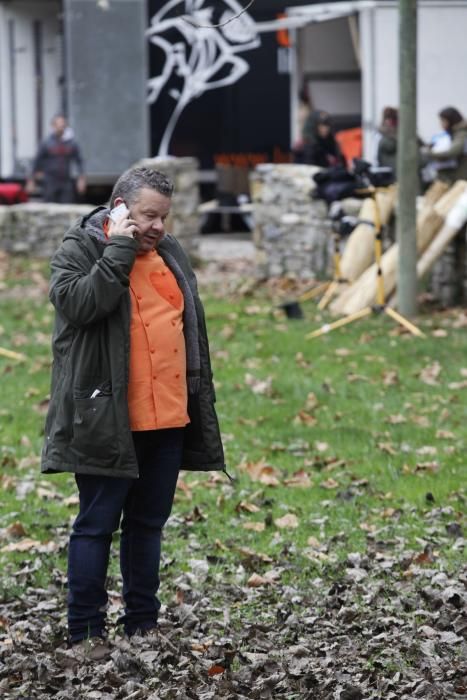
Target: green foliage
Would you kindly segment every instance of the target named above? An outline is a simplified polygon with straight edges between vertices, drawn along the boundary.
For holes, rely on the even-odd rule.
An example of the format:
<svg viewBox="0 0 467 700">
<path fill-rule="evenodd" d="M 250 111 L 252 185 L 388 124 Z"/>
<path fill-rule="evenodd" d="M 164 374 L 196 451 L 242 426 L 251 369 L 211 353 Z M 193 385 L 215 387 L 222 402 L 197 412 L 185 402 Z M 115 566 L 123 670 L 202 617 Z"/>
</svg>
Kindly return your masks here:
<svg viewBox="0 0 467 700">
<path fill-rule="evenodd" d="M 256 299 L 227 301 L 207 290 L 204 294 L 216 385 L 218 413 L 225 441 L 228 472 L 236 478 L 233 487 L 223 475 L 183 472 L 172 517 L 164 534 L 164 574 L 176 577 L 191 557 L 209 557 L 211 577 L 234 576 L 236 562 L 247 555 L 251 572 L 263 570 L 267 560 L 255 557 L 255 553 L 286 564 L 281 583 L 331 573 L 350 552 L 364 552 L 372 543 L 383 542 L 386 549 L 400 545 L 418 555 L 429 543 L 435 557 L 454 569 L 463 555 L 446 527 L 455 535 L 466 509 L 463 485 L 467 403 L 466 371 L 461 365 L 467 349 L 467 337 L 455 313 L 423 319 L 426 340 L 398 333 L 387 317 L 374 317 L 309 342 L 304 334 L 319 325 L 310 303 L 306 307 L 308 319 L 294 323 L 271 313 L 270 303 L 260 291 Z M 50 373 L 50 336 L 53 314 L 48 302 L 28 277 L 31 268 L 23 263 L 13 273 L 21 276 L 22 294 L 9 278 L 0 300 L 1 324 L 0 346 L 26 354 L 24 363 L 0 357 L 1 392 L 0 399 L 0 527 L 3 533 L 0 548 L 30 538 L 40 543 L 57 542 L 57 547 L 34 575 L 43 586 L 51 576 L 58 581 L 65 570 L 66 537 L 77 507 L 72 475 L 40 476 L 39 460 Z M 33 563 L 38 544 L 25 551 L 0 552 L 9 594 L 16 592 L 15 573 Z M 4 531 L 18 521 L 26 533 L 15 538 Z M 285 516 L 296 516 L 295 523 L 276 524 Z M 110 571 L 118 572 L 115 557 Z M 267 485 L 269 475 L 276 485 Z"/>
</svg>

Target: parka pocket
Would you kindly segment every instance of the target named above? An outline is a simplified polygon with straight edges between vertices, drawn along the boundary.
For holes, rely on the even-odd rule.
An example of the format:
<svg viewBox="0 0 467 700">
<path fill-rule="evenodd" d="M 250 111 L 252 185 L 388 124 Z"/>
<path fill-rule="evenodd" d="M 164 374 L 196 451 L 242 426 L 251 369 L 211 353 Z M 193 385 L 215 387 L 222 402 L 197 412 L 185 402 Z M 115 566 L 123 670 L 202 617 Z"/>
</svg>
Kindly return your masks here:
<svg viewBox="0 0 467 700">
<path fill-rule="evenodd" d="M 118 452 L 117 429 L 112 394 L 100 394 L 91 399 L 89 395 L 85 398 L 74 396 L 75 408 L 73 422 L 73 437 L 71 445 L 76 452 L 85 456 L 98 458 L 104 463 Z"/>
</svg>

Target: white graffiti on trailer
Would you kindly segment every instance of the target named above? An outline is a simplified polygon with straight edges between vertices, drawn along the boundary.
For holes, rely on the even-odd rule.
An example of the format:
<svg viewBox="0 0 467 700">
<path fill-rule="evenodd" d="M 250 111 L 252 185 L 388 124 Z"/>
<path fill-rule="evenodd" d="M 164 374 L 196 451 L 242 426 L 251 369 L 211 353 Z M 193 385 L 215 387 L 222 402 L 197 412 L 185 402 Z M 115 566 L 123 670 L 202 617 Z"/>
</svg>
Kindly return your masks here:
<svg viewBox="0 0 467 700">
<path fill-rule="evenodd" d="M 164 131 L 159 147 L 159 155 L 163 156 L 168 155 L 171 139 L 180 115 L 189 103 L 207 91 L 232 85 L 248 72 L 249 64 L 239 53 L 259 47 L 260 42 L 253 19 L 246 13 L 222 27 L 199 26 L 213 24 L 214 7 L 205 5 L 205 0 L 170 0 L 153 16 L 147 35 L 151 43 L 159 47 L 165 53 L 165 62 L 160 74 L 148 80 L 149 91 L 148 100 L 151 104 L 156 102 L 164 88 L 172 77 L 181 78 L 182 84 L 181 89 L 171 88 L 168 94 L 175 100 L 176 104 Z M 242 12 L 243 8 L 236 0 L 222 0 L 224 10 L 218 23 L 222 24 Z M 172 35 L 175 31 L 180 40 L 173 41 L 168 39 L 166 34 Z M 188 21 L 180 14 L 173 14 L 181 11 L 182 4 Z"/>
</svg>

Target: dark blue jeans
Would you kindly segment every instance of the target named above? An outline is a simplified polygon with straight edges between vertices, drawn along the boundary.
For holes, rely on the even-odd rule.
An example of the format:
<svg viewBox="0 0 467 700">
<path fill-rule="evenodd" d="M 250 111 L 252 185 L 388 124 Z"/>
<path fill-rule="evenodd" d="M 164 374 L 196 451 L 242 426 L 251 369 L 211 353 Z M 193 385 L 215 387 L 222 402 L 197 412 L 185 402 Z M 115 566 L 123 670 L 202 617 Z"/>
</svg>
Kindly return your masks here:
<svg viewBox="0 0 467 700">
<path fill-rule="evenodd" d="M 160 603 L 156 596 L 159 585 L 161 531 L 171 512 L 179 470 L 181 465 L 184 429 L 135 432 L 133 437 L 140 474 L 139 479 L 133 479 L 77 474 L 76 479 L 79 491 L 80 507 L 70 538 L 68 560 L 68 622 L 70 642 L 76 642 L 92 636 L 104 635 L 107 603 L 106 579 L 112 535 L 118 529 L 121 519 L 120 564 L 123 581 L 123 598 L 126 612 L 121 619 L 127 634 L 131 635 L 137 630 L 145 630 L 156 626 Z"/>
<path fill-rule="evenodd" d="M 65 179 L 61 180 L 49 177 L 45 179 L 44 183 L 43 198 L 45 202 L 68 203 L 74 203 L 76 200 L 75 184 L 73 180 L 69 179 Z"/>
</svg>

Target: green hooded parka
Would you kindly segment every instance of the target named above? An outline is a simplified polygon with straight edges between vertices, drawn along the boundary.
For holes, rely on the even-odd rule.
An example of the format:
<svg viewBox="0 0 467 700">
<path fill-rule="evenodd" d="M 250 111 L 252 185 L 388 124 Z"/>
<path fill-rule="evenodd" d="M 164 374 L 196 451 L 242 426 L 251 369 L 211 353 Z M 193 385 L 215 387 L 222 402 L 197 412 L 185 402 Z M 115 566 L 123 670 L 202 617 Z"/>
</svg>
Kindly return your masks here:
<svg viewBox="0 0 467 700">
<path fill-rule="evenodd" d="M 137 251 L 137 242 L 126 236 L 114 236 L 107 242 L 101 226 L 109 210 L 100 207 L 85 217 L 67 232 L 51 263 L 50 299 L 56 310 L 55 325 L 52 342 L 53 358 L 51 396 L 46 423 L 41 468 L 45 473 L 66 472 L 137 478 L 138 469 L 129 422 L 127 399 L 129 367 L 131 303 L 129 289 L 129 277 Z M 183 272 L 193 294 L 196 310 L 201 367 L 200 388 L 199 393 L 189 395 L 188 410 L 191 422 L 185 429 L 184 451 L 182 468 L 193 470 L 225 470 L 223 449 L 214 405 L 215 399 L 204 312 L 198 293 L 196 279 L 186 254 L 173 236 L 166 234 L 158 246 L 161 256 L 165 251 L 173 257 Z M 99 393 L 96 398 L 90 398 L 97 389 Z"/>
</svg>

